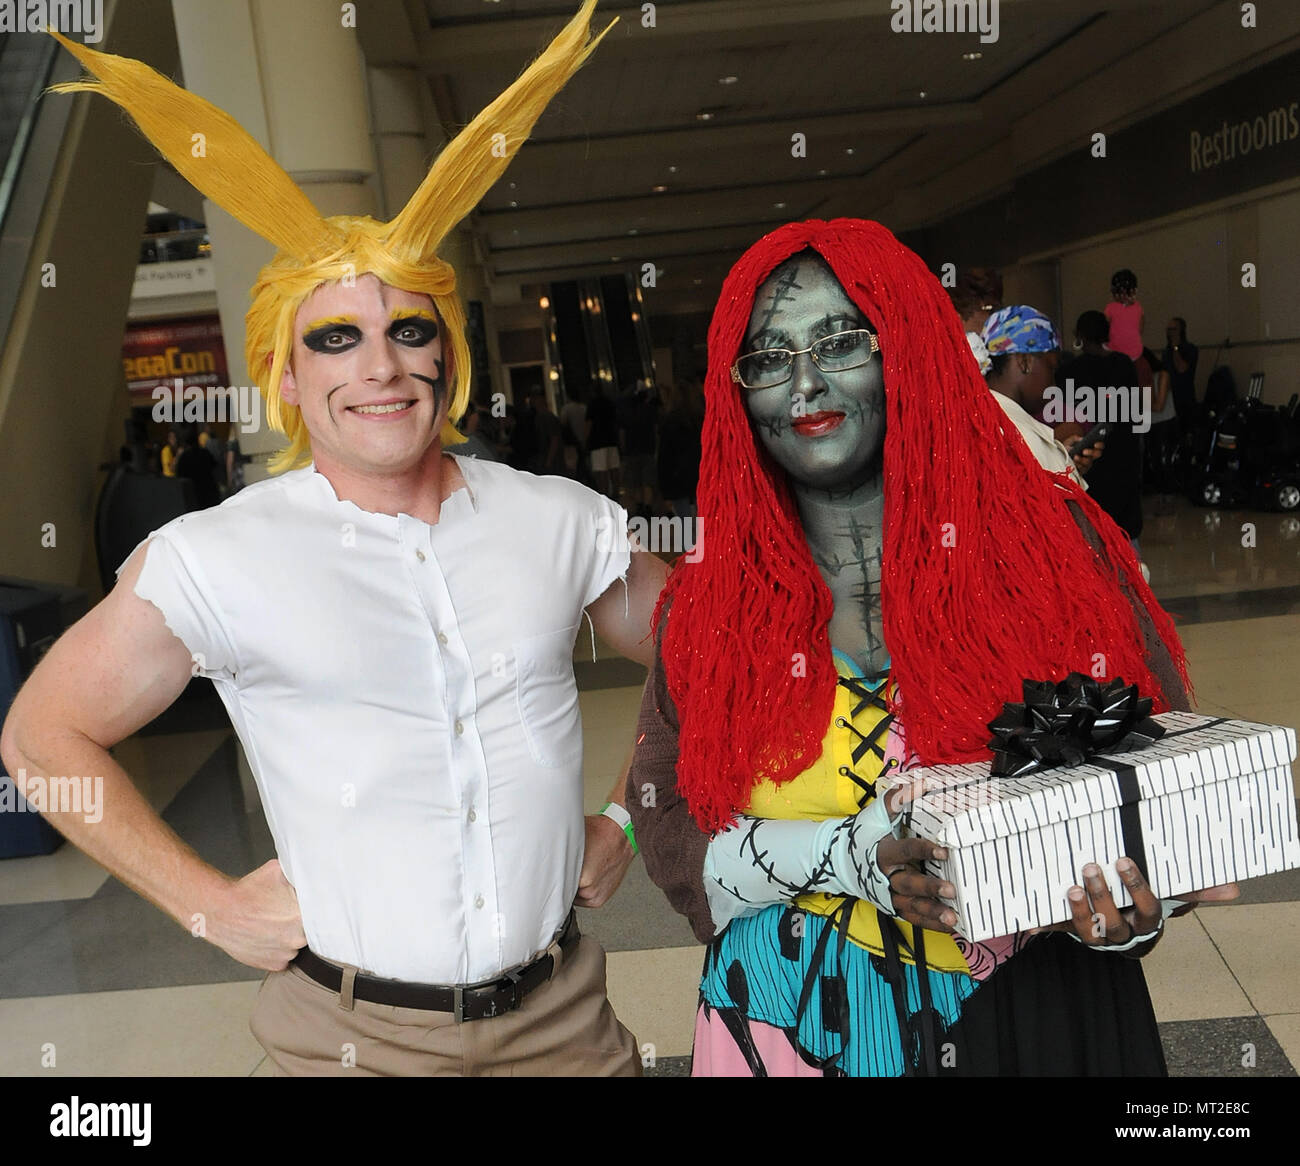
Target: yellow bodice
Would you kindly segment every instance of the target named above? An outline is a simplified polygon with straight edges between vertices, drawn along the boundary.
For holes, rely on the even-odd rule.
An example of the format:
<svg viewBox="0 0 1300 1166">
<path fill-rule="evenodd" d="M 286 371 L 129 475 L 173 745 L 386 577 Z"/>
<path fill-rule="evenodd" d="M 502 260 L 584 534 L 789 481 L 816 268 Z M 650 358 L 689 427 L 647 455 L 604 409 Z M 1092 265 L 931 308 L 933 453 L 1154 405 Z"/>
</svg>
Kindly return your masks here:
<svg viewBox="0 0 1300 1166">
<path fill-rule="evenodd" d="M 755 786 L 746 814 L 757 818 L 821 820 L 855 814 L 874 800 L 865 787 L 854 780 L 854 774 L 869 786 L 884 769 L 882 758 L 887 746 L 889 729 L 879 725 L 888 715 L 880 702 L 865 698 L 865 682 L 857 680 L 855 689 L 837 682 L 832 719 L 824 738 L 822 753 L 812 765 L 796 777 L 779 785 L 766 780 Z M 937 971 L 969 973 L 968 964 L 949 934 L 926 929 L 925 952 L 928 965 Z M 876 907 L 860 899 L 854 906 L 849 925 L 849 939 L 877 955 L 884 955 Z M 821 893 L 802 895 L 794 901 L 797 907 L 824 917 L 837 911 L 844 897 Z M 896 918 L 904 961 L 911 962 L 912 925 Z M 860 751 L 857 765 L 853 759 L 855 749 Z M 874 739 L 874 747 L 864 743 Z"/>
</svg>

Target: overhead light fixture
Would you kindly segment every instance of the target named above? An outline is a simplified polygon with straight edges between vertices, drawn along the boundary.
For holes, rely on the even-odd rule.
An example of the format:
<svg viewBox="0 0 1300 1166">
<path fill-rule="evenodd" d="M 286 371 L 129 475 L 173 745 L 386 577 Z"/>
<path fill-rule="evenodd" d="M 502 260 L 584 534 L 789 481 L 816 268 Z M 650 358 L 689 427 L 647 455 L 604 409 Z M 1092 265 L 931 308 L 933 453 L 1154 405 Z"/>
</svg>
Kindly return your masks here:
<svg viewBox="0 0 1300 1166">
<path fill-rule="evenodd" d="M 778 201 L 773 204 L 774 209 L 783 210 L 787 208 L 787 203 L 783 201 Z"/>
<path fill-rule="evenodd" d="M 824 176 L 828 175 L 829 171 L 824 168 L 818 170 L 818 176 Z"/>
<path fill-rule="evenodd" d="M 638 234 L 638 230 L 635 228 L 633 228 L 628 230 L 627 234 L 630 236 L 635 236 Z"/>
<path fill-rule="evenodd" d="M 739 79 L 737 75 L 724 75 L 718 79 L 718 83 L 722 85 L 731 85 L 737 83 Z"/>
<path fill-rule="evenodd" d="M 610 262 L 617 263 L 622 261 L 622 256 L 614 256 L 610 258 Z"/>
<path fill-rule="evenodd" d="M 539 307 L 544 310 L 550 307 L 550 303 L 548 296 L 542 296 L 539 301 Z"/>
<path fill-rule="evenodd" d="M 550 379 L 554 381 L 559 379 L 559 372 L 555 369 L 551 369 L 549 373 Z"/>
<path fill-rule="evenodd" d="M 962 60 L 972 61 L 981 59 L 983 55 L 981 51 L 975 51 L 962 54 Z"/>
<path fill-rule="evenodd" d="M 701 278 L 696 278 L 692 281 L 696 285 L 701 285 L 703 281 Z"/>
<path fill-rule="evenodd" d="M 519 204 L 516 200 L 511 200 L 509 204 L 511 208 L 517 208 Z"/>
<path fill-rule="evenodd" d="M 925 99 L 927 95 L 926 91 L 920 91 L 919 96 L 921 99 Z"/>
<path fill-rule="evenodd" d="M 668 168 L 670 174 L 674 174 L 678 172 L 678 166 L 673 165 Z"/>
<path fill-rule="evenodd" d="M 699 111 L 695 116 L 697 121 L 707 122 L 713 120 L 715 116 L 714 112 L 706 111 Z"/>
<path fill-rule="evenodd" d="M 855 149 L 851 147 L 845 150 L 846 155 L 853 156 L 855 153 Z"/>
<path fill-rule="evenodd" d="M 654 193 L 663 193 L 667 191 L 668 187 L 662 184 L 660 184 L 653 187 L 652 189 Z"/>
</svg>

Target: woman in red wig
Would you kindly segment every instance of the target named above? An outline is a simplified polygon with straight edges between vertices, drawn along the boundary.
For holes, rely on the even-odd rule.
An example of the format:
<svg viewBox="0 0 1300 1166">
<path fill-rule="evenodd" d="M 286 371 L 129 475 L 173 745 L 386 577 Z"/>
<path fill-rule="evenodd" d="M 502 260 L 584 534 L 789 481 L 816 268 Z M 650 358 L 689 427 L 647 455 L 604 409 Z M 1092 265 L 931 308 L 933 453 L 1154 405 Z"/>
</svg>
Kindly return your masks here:
<svg viewBox="0 0 1300 1166">
<path fill-rule="evenodd" d="M 787 225 L 756 243 L 728 274 L 711 326 L 699 502 L 703 548 L 673 571 L 656 614 L 657 664 L 646 687 L 627 799 L 649 872 L 708 947 L 695 1036 L 696 1075 L 1164 1074 L 1164 1057 L 1138 957 L 1155 944 L 1171 906 L 1155 899 L 1134 863 L 1117 863 L 1135 906 L 1120 913 L 1094 863 L 1082 868 L 1071 933 L 1020 934 L 976 945 L 952 934 L 951 887 L 920 872 L 918 862 L 943 855 L 925 840 L 896 838 L 897 805 L 876 797 L 875 780 L 895 765 L 987 759 L 988 723 L 1028 678 L 1058 680 L 1075 670 L 1134 683 L 1162 709 L 1187 707 L 1186 662 L 1172 625 L 1142 578 L 1128 540 L 1077 486 L 1040 468 L 983 383 L 948 297 L 921 260 L 876 222 L 841 220 Z"/>
</svg>

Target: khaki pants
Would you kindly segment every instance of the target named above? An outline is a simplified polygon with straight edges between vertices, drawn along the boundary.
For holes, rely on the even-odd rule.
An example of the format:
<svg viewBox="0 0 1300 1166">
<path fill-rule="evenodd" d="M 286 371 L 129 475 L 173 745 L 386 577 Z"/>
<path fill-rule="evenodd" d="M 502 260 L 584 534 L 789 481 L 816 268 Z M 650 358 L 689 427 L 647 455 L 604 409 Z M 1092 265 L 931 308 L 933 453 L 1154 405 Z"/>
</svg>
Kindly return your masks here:
<svg viewBox="0 0 1300 1166">
<path fill-rule="evenodd" d="M 583 935 L 548 983 L 528 994 L 520 1008 L 498 1017 L 457 1023 L 450 1014 L 350 1000 L 316 983 L 295 966 L 266 976 L 255 1003 L 249 1026 L 281 1076 L 641 1076 L 641 1064 L 634 1036 L 617 1020 L 605 994 L 605 952 L 596 941 Z"/>
</svg>

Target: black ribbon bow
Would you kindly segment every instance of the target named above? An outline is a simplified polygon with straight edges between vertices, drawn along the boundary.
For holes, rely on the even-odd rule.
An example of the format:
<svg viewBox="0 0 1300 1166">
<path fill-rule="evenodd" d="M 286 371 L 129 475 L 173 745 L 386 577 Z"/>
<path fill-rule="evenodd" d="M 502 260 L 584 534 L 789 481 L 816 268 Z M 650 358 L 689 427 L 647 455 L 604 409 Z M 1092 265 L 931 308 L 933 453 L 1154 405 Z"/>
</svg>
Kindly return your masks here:
<svg viewBox="0 0 1300 1166">
<path fill-rule="evenodd" d="M 1151 718 L 1152 698 L 1138 696 L 1137 685 L 1125 685 L 1120 677 L 1103 684 L 1075 671 L 1061 682 L 1023 680 L 1023 703 L 1005 703 L 1001 714 L 987 726 L 994 735 L 988 746 L 994 753 L 991 772 L 992 777 L 1016 777 L 1062 765 L 1079 765 L 1090 756 L 1124 742 L 1124 750 L 1142 748 L 1163 736 L 1165 729 Z"/>
</svg>

